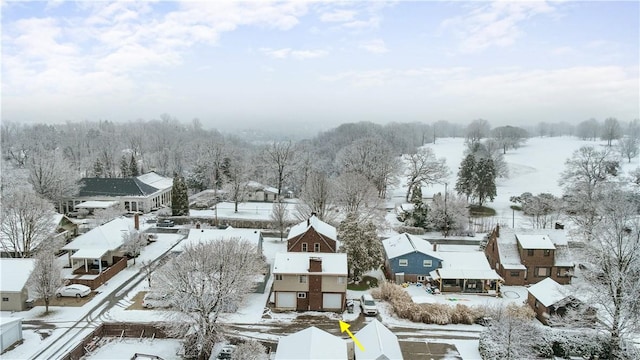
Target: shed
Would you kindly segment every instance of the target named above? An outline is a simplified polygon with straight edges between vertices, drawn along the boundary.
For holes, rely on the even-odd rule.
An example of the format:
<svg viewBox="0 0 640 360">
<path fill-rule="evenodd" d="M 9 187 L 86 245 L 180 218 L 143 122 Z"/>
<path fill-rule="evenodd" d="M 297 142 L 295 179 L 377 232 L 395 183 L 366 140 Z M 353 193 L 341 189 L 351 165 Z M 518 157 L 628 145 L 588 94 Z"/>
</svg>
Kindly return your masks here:
<svg viewBox="0 0 640 360">
<path fill-rule="evenodd" d="M 316 327 L 311 327 L 287 336 L 281 337 L 276 351 L 275 360 L 299 360 L 348 359 L 347 344 L 344 340 Z"/>
<path fill-rule="evenodd" d="M 35 259 L 14 258 L 0 258 L 0 293 L 1 299 L 0 306 L 0 310 L 5 311 L 24 311 L 27 307 L 26 302 L 28 298 L 27 282 L 35 265 Z"/>
<path fill-rule="evenodd" d="M 356 345 L 355 350 L 356 360 L 381 360 L 385 359 L 390 360 L 402 360 L 403 357 L 397 336 L 393 333 L 378 320 L 376 318 L 355 334 L 355 336 L 360 342 L 365 351 L 360 350 Z"/>
</svg>

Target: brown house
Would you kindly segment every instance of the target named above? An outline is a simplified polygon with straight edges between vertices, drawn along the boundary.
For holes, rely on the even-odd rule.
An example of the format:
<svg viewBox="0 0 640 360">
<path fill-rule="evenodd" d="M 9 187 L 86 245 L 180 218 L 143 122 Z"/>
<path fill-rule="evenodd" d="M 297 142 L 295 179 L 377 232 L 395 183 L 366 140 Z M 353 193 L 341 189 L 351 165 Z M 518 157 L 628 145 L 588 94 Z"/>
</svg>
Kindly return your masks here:
<svg viewBox="0 0 640 360">
<path fill-rule="evenodd" d="M 322 221 L 313 214 L 309 219 L 294 226 L 290 230 L 287 240 L 287 252 L 304 252 L 327 253 L 333 253 L 337 252 L 337 233 L 336 228 Z"/>
<path fill-rule="evenodd" d="M 317 254 L 293 252 L 276 254 L 273 271 L 274 278 L 273 289 L 275 301 L 275 307 L 282 310 L 313 311 L 343 311 L 346 298 L 347 280 L 347 256 L 343 253 L 323 253 Z"/>
<path fill-rule="evenodd" d="M 544 324 L 549 326 L 549 321 L 552 315 L 563 316 L 569 308 L 577 308 L 583 306 L 583 303 L 569 294 L 570 291 L 550 278 L 547 278 L 531 286 L 528 290 L 528 297 L 527 302 L 536 314 L 536 318 Z"/>
<path fill-rule="evenodd" d="M 521 285 L 534 284 L 547 278 L 551 278 L 561 284 L 569 284 L 573 275 L 574 267 L 564 230 L 540 229 L 524 230 L 503 229 L 497 226 L 490 235 L 485 250 L 485 254 L 491 266 L 504 280 L 504 285 Z"/>
</svg>

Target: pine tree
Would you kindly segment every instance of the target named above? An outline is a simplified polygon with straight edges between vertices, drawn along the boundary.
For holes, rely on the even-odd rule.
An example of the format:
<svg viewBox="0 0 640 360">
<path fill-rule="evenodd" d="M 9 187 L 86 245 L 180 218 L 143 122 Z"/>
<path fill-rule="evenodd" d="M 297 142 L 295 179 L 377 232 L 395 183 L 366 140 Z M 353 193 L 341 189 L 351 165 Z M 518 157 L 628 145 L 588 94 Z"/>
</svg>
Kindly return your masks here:
<svg viewBox="0 0 640 360">
<path fill-rule="evenodd" d="M 189 203 L 188 198 L 187 187 L 184 178 L 176 173 L 173 180 L 172 197 L 172 216 L 183 216 L 189 214 Z"/>
<path fill-rule="evenodd" d="M 126 155 L 122 155 L 120 163 L 120 170 L 121 176 L 122 178 L 126 178 L 130 177 L 130 171 L 129 164 L 125 156 Z"/>
<path fill-rule="evenodd" d="M 415 186 L 411 197 L 411 201 L 414 206 L 411 216 L 412 222 L 412 226 L 419 227 L 426 227 L 427 223 L 428 207 L 424 203 L 422 199 L 422 195 L 421 186 Z"/>
<path fill-rule="evenodd" d="M 458 174 L 458 178 L 456 182 L 455 189 L 458 194 L 466 196 L 467 200 L 473 195 L 475 186 L 474 185 L 474 180 L 475 176 L 474 174 L 476 166 L 476 162 L 475 158 L 473 154 L 468 154 L 463 160 L 460 166 Z"/>
<path fill-rule="evenodd" d="M 480 159 L 476 166 L 474 185 L 474 195 L 478 200 L 479 204 L 481 207 L 487 198 L 492 202 L 497 194 L 495 181 L 496 177 L 496 171 L 493 160 L 489 158 L 485 159 Z"/>
<path fill-rule="evenodd" d="M 99 158 L 96 158 L 93 168 L 94 176 L 98 178 L 103 177 L 104 175 L 104 168 Z"/>
<path fill-rule="evenodd" d="M 138 172 L 137 159 L 135 158 L 135 154 L 132 153 L 131 158 L 129 164 L 129 175 L 132 177 L 136 177 L 140 175 L 139 170 Z"/>
<path fill-rule="evenodd" d="M 377 235 L 375 225 L 369 220 L 365 221 L 361 221 L 355 213 L 350 213 L 346 217 L 340 224 L 338 230 L 338 236 L 342 243 L 339 251 L 347 254 L 349 271 L 351 278 L 355 281 L 359 280 L 363 274 L 367 271 L 378 268 L 383 263 L 384 259 L 382 244 Z"/>
</svg>

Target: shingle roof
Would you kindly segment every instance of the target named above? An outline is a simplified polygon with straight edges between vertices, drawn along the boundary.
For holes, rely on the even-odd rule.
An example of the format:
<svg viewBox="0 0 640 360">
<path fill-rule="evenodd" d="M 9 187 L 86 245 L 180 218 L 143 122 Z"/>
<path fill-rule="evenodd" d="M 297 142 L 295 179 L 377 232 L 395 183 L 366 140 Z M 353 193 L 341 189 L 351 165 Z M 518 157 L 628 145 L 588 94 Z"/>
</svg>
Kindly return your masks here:
<svg viewBox="0 0 640 360">
<path fill-rule="evenodd" d="M 317 232 L 333 240 L 337 240 L 337 233 L 336 228 L 324 222 L 319 219 L 313 214 L 309 219 L 291 227 L 287 239 L 291 239 L 299 235 L 304 233 L 310 229 L 310 228 L 314 228 Z"/>
<path fill-rule="evenodd" d="M 389 259 L 392 259 L 409 253 L 418 252 L 430 256 L 434 258 L 441 259 L 435 251 L 434 253 L 432 244 L 428 241 L 419 237 L 405 233 L 402 233 L 382 241 L 384 249 Z"/>
<path fill-rule="evenodd" d="M 300 360 L 309 359 L 319 360 L 322 359 L 347 359 L 347 343 L 342 339 L 318 328 L 314 327 L 310 327 L 290 335 L 281 337 L 276 351 L 275 359 L 279 360 L 290 359 Z"/>
<path fill-rule="evenodd" d="M 357 359 L 361 360 L 398 359 L 403 359 L 403 357 L 397 336 L 376 319 L 375 319 L 355 334 L 356 336 L 363 346 L 364 351 L 356 346 L 355 349 Z"/>
<path fill-rule="evenodd" d="M 81 187 L 78 195 L 81 197 L 102 196 L 146 196 L 154 193 L 158 191 L 158 189 L 147 184 L 136 178 L 84 178 L 80 180 Z"/>
<path fill-rule="evenodd" d="M 543 306 L 548 307 L 564 299 L 570 295 L 570 290 L 564 287 L 549 277 L 528 288 L 529 293 L 531 293 Z"/>
</svg>

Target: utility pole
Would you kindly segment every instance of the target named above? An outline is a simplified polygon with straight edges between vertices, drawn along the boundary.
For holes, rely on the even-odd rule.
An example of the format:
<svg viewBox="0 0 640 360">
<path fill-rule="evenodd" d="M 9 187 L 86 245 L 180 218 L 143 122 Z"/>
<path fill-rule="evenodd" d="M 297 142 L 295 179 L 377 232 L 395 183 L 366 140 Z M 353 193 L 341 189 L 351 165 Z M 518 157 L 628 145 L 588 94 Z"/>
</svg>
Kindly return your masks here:
<svg viewBox="0 0 640 360">
<path fill-rule="evenodd" d="M 444 235 L 445 239 L 448 235 L 449 227 L 449 222 L 447 212 L 447 188 L 448 184 L 449 183 L 445 182 L 445 187 L 444 202 L 444 206 L 445 226 L 445 230 Z"/>
</svg>

